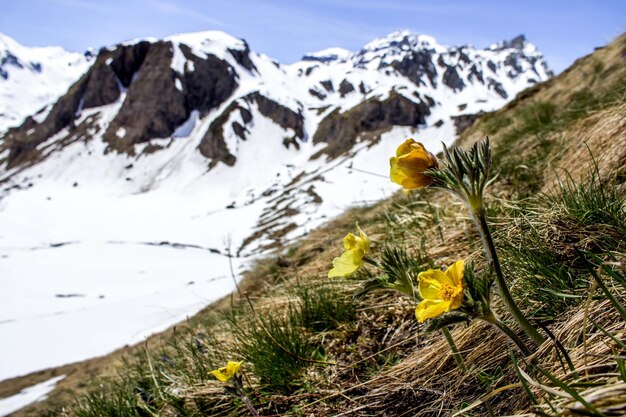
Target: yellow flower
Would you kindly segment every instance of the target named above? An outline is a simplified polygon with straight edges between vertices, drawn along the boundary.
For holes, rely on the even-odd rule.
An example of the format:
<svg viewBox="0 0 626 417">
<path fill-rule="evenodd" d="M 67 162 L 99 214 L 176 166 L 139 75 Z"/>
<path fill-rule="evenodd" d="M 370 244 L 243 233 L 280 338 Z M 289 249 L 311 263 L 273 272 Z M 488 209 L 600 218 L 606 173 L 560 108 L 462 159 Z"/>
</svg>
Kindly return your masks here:
<svg viewBox="0 0 626 417">
<path fill-rule="evenodd" d="M 227 366 L 209 372 L 222 382 L 226 382 L 230 380 L 239 370 L 243 362 L 244 361 L 236 362 L 232 361 L 228 361 Z"/>
<path fill-rule="evenodd" d="M 390 177 L 391 181 L 402 186 L 405 189 L 413 189 L 424 188 L 431 184 L 433 178 L 423 173 L 428 169 L 437 167 L 438 163 L 436 157 L 425 149 L 422 144 L 411 139 L 408 139 L 398 147 L 396 151 L 396 156 L 390 158 Z"/>
<path fill-rule="evenodd" d="M 363 258 L 369 249 L 370 243 L 370 239 L 361 229 L 357 224 L 357 228 L 359 232 L 359 237 L 355 236 L 354 234 L 350 233 L 343 239 L 345 251 L 341 256 L 333 260 L 333 268 L 328 272 L 328 277 L 332 277 L 347 276 L 353 273 L 361 267 L 363 263 Z"/>
<path fill-rule="evenodd" d="M 440 270 L 429 270 L 421 272 L 418 276 L 418 289 L 422 300 L 417 307 L 415 312 L 417 320 L 421 323 L 430 318 L 436 317 L 453 309 L 459 308 L 462 302 L 463 296 L 463 289 L 464 261 L 460 260 L 449 267 L 444 273 Z"/>
</svg>

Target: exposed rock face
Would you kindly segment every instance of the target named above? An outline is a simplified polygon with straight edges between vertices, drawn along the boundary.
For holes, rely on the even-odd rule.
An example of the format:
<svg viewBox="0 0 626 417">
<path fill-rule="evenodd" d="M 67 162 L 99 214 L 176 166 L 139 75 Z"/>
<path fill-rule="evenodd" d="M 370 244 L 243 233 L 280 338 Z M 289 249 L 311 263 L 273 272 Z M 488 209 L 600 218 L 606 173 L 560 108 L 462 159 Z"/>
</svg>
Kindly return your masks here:
<svg viewBox="0 0 626 417">
<path fill-rule="evenodd" d="M 238 87 L 236 71 L 228 63 L 212 55 L 210 55 L 205 58 L 201 58 L 193 54 L 188 46 L 184 45 L 180 45 L 181 50 L 188 61 L 193 63 L 194 71 L 185 71 L 183 78 L 183 82 L 187 111 L 198 110 L 204 115 L 225 101 L 234 91 Z"/>
<path fill-rule="evenodd" d="M 419 50 L 405 56 L 402 60 L 392 62 L 391 66 L 400 73 L 412 81 L 417 85 L 427 85 L 423 78 L 424 74 L 428 79 L 433 87 L 437 86 L 436 78 L 437 76 L 437 71 L 433 62 L 432 55 L 428 50 Z"/>
<path fill-rule="evenodd" d="M 340 84 L 339 88 L 339 92 L 341 97 L 344 97 L 355 90 L 354 86 L 348 81 L 345 78 Z"/>
<path fill-rule="evenodd" d="M 129 88 L 123 105 L 105 133 L 104 138 L 115 150 L 126 152 L 132 152 L 132 145 L 146 141 L 152 138 L 166 137 L 172 134 L 176 128 L 188 118 L 189 114 L 185 105 L 185 95 L 175 86 L 176 74 L 169 66 L 173 55 L 171 43 L 158 42 L 151 46 L 145 59 Z M 119 136 L 120 129 L 124 129 L 124 134 Z M 160 94 L 153 94 L 156 90 Z"/>
<path fill-rule="evenodd" d="M 465 85 L 462 79 L 459 75 L 455 67 L 449 65 L 443 75 L 443 83 L 447 86 L 454 91 L 462 91 Z"/>
<path fill-rule="evenodd" d="M 25 162 L 36 156 L 35 148 L 40 144 L 73 122 L 89 79 L 89 75 L 85 75 L 75 84 L 70 89 L 67 94 L 57 101 L 46 118 L 40 125 L 31 116 L 27 117 L 22 125 L 8 131 L 4 138 L 6 145 L 10 150 L 7 162 L 7 167 L 10 168 Z"/>
<path fill-rule="evenodd" d="M 320 84 L 324 87 L 326 91 L 330 92 L 334 92 L 334 89 L 332 81 L 328 80 L 324 80 L 326 81 L 321 81 Z"/>
<path fill-rule="evenodd" d="M 208 129 L 199 146 L 199 150 L 202 155 L 211 160 L 209 167 L 214 167 L 218 162 L 222 162 L 229 166 L 233 166 L 236 160 L 235 156 L 230 153 L 224 139 L 224 127 L 231 116 L 235 111 L 244 109 L 237 102 L 233 102 L 225 109 L 223 113 L 212 122 Z"/>
<path fill-rule="evenodd" d="M 66 127 L 73 128 L 74 122 L 82 110 L 110 104 L 120 99 L 122 88 L 127 90 L 126 100 L 102 137 L 117 151 L 133 153 L 133 145 L 155 138 L 170 136 L 190 115 L 192 110 L 197 110 L 204 115 L 227 99 L 238 86 L 234 69 L 226 62 L 214 56 L 203 58 L 194 55 L 186 45 L 181 45 L 181 50 L 187 60 L 193 63 L 194 69 L 183 74 L 176 73 L 170 66 L 173 54 L 173 43 L 160 41 L 155 43 L 143 41 L 132 45 L 101 50 L 93 66 L 54 106 L 44 121 L 40 125 L 32 118 L 27 118 L 20 127 L 10 130 L 4 138 L 11 150 L 7 166 L 12 167 L 34 156 L 33 150 L 40 144 Z M 245 65 L 252 64 L 246 51 L 237 51 L 239 60 Z"/>
<path fill-rule="evenodd" d="M 456 135 L 460 135 L 466 130 L 471 127 L 475 120 L 484 114 L 484 112 L 481 112 L 473 114 L 465 114 L 451 117 L 454 123 L 456 130 Z"/>
<path fill-rule="evenodd" d="M 298 138 L 303 139 L 304 137 L 304 120 L 302 114 L 297 113 L 286 107 L 281 105 L 257 92 L 254 92 L 243 98 L 247 103 L 256 103 L 259 111 L 262 115 L 272 120 L 277 124 L 286 129 L 292 129 Z"/>
<path fill-rule="evenodd" d="M 336 110 L 322 120 L 313 138 L 313 143 L 327 142 L 327 147 L 320 152 L 334 158 L 351 149 L 361 134 L 385 130 L 394 126 L 416 126 L 425 122 L 425 116 L 430 114 L 429 106 L 422 102 L 416 103 L 393 91 L 386 100 L 382 101 L 375 98 L 370 99 L 343 113 Z"/>
<path fill-rule="evenodd" d="M 508 98 L 508 95 L 506 91 L 500 82 L 497 81 L 492 78 L 488 78 L 488 87 L 493 90 L 504 99 Z"/>
<path fill-rule="evenodd" d="M 119 46 L 112 51 L 105 49 L 101 50 L 89 74 L 89 82 L 83 98 L 83 108 L 90 108 L 97 107 L 115 102 L 121 95 L 120 87 L 129 88 L 133 76 L 141 66 L 147 54 L 151 43 L 143 41 L 131 46 Z"/>
<path fill-rule="evenodd" d="M 256 72 L 258 71 L 256 67 L 250 58 L 250 52 L 249 45 L 244 41 L 244 50 L 236 49 L 228 49 L 228 51 L 233 57 L 237 63 L 246 69 L 251 72 Z"/>
<path fill-rule="evenodd" d="M 252 121 L 252 114 L 246 107 L 255 104 L 259 112 L 264 116 L 270 119 L 283 128 L 293 130 L 296 134 L 294 138 L 282 138 L 285 146 L 291 144 L 298 148 L 299 146 L 295 138 L 296 137 L 304 140 L 304 121 L 303 116 L 286 107 L 281 105 L 257 92 L 253 92 L 239 100 L 231 103 L 225 111 L 211 123 L 199 146 L 200 153 L 211 160 L 209 167 L 214 167 L 219 161 L 231 166 L 236 162 L 236 157 L 229 152 L 224 137 L 224 130 L 228 121 L 235 112 L 239 112 L 243 125 L 236 121 L 230 125 L 236 135 L 245 141 L 247 130 L 246 125 Z"/>
</svg>

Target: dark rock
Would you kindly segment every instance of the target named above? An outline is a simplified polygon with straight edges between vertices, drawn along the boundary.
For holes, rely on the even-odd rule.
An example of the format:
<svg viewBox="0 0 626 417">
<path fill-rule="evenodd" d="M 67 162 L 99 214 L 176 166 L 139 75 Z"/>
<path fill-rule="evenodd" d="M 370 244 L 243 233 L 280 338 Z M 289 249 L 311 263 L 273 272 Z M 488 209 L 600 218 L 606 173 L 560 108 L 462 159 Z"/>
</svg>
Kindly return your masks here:
<svg viewBox="0 0 626 417">
<path fill-rule="evenodd" d="M 432 61 L 432 53 L 427 50 L 418 50 L 404 56 L 404 58 L 400 61 L 393 61 L 390 66 L 417 85 L 426 85 L 426 83 L 423 79 L 424 74 L 429 79 L 430 83 L 433 87 L 436 87 L 436 83 L 437 71 Z"/>
<path fill-rule="evenodd" d="M 443 83 L 454 91 L 461 91 L 464 89 L 465 85 L 462 79 L 459 75 L 455 67 L 449 65 L 443 75 Z"/>
<path fill-rule="evenodd" d="M 508 95 L 501 83 L 492 78 L 488 78 L 488 89 L 492 89 L 504 99 L 508 98 Z"/>
<path fill-rule="evenodd" d="M 112 68 L 104 62 L 110 58 L 109 54 L 103 54 L 98 57 L 89 73 L 89 78 L 83 98 L 83 108 L 91 108 L 101 106 L 115 102 L 121 94 L 118 82 L 118 78 Z"/>
<path fill-rule="evenodd" d="M 369 92 L 364 83 L 361 80 L 361 83 L 359 85 L 359 89 L 360 93 L 365 95 L 366 94 Z"/>
<path fill-rule="evenodd" d="M 104 134 L 104 139 L 114 149 L 121 152 L 133 152 L 134 144 L 144 142 L 154 138 L 170 136 L 178 126 L 188 119 L 190 112 L 186 106 L 186 98 L 182 92 L 175 87 L 176 74 L 170 67 L 171 60 L 173 55 L 172 44 L 168 42 L 158 42 L 151 45 L 145 58 L 128 89 L 126 98 L 122 106 Z M 126 132 L 123 138 L 117 137 L 116 133 L 120 128 L 124 128 Z M 158 90 L 158 94 L 153 93 Z"/>
<path fill-rule="evenodd" d="M 232 55 L 236 62 L 246 69 L 251 72 L 258 72 L 256 67 L 250 58 L 250 50 L 248 44 L 244 41 L 244 50 L 236 49 L 228 49 L 228 52 Z"/>
<path fill-rule="evenodd" d="M 244 124 L 248 124 L 252 119 L 253 118 L 251 113 L 249 110 L 244 108 L 240 108 L 240 113 Z"/>
<path fill-rule="evenodd" d="M 224 126 L 233 112 L 241 108 L 238 102 L 233 102 L 211 123 L 198 148 L 201 154 L 207 158 L 211 159 L 210 168 L 214 167 L 218 162 L 222 162 L 229 166 L 233 166 L 236 160 L 235 156 L 230 153 L 226 144 L 224 137 Z"/>
<path fill-rule="evenodd" d="M 316 157 L 325 154 L 333 158 L 341 155 L 352 148 L 361 134 L 365 133 L 385 130 L 397 125 L 406 126 L 415 126 L 425 123 L 425 117 L 431 113 L 426 103 L 416 103 L 395 92 L 391 92 L 389 98 L 383 101 L 376 98 L 371 98 L 349 110 L 343 113 L 337 109 L 322 120 L 313 138 L 313 143 L 326 142 L 327 146 Z"/>
<path fill-rule="evenodd" d="M 321 100 L 323 100 L 327 97 L 325 95 L 318 91 L 314 89 L 309 89 L 308 92 L 312 95 L 316 97 Z"/>
<path fill-rule="evenodd" d="M 476 119 L 486 113 L 481 111 L 481 112 L 474 114 L 467 114 L 455 116 L 450 116 L 453 121 L 456 129 L 456 135 L 458 136 L 462 134 L 466 130 L 473 125 Z"/>
<path fill-rule="evenodd" d="M 355 89 L 354 87 L 350 82 L 345 79 L 340 83 L 339 90 L 340 96 L 343 97 L 352 92 L 356 90 Z"/>
<path fill-rule="evenodd" d="M 180 48 L 187 60 L 193 61 L 194 71 L 185 71 L 183 78 L 183 83 L 185 87 L 185 103 L 188 113 L 192 110 L 198 110 L 202 116 L 206 115 L 209 111 L 217 107 L 230 97 L 234 91 L 238 87 L 237 78 L 237 74 L 233 67 L 226 62 L 213 55 L 209 55 L 204 58 L 194 55 L 189 47 L 185 45 L 180 45 Z"/>
<path fill-rule="evenodd" d="M 230 104 L 225 111 L 212 122 L 208 129 L 199 146 L 200 153 L 211 160 L 209 167 L 214 167 L 219 161 L 231 166 L 236 162 L 236 157 L 229 152 L 224 137 L 224 126 L 233 112 L 238 110 L 245 124 L 252 120 L 252 114 L 238 100 Z M 243 100 L 248 106 L 255 103 L 260 113 L 285 129 L 291 129 L 295 132 L 295 136 L 301 139 L 304 139 L 304 121 L 303 116 L 286 107 L 281 105 L 257 92 L 253 92 L 243 98 Z M 245 139 L 246 128 L 235 122 L 232 125 L 233 129 L 237 135 L 242 134 Z M 240 133 L 236 130 L 235 123 L 241 127 Z M 297 142 L 294 144 L 295 138 L 291 142 L 298 148 Z"/>
<path fill-rule="evenodd" d="M 282 142 L 283 146 L 287 149 L 289 149 L 293 145 L 296 150 L 300 150 L 300 145 L 298 141 L 296 136 L 295 135 L 291 137 L 285 137 Z"/>
<path fill-rule="evenodd" d="M 440 128 L 442 125 L 443 127 L 444 121 L 441 119 L 439 120 L 435 123 L 434 122 L 434 126 L 437 128 Z"/>
<path fill-rule="evenodd" d="M 509 77 L 513 78 L 520 74 L 523 70 L 522 66 L 520 65 L 519 60 L 520 56 L 516 53 L 512 53 L 507 56 L 504 61 L 504 65 L 505 65 L 511 68 L 512 70 L 508 73 Z"/>
<path fill-rule="evenodd" d="M 495 63 L 493 61 L 489 60 L 488 62 L 487 60 L 487 65 L 490 70 L 494 73 L 495 73 L 497 68 Z"/>
<path fill-rule="evenodd" d="M 286 129 L 292 129 L 298 138 L 303 139 L 304 137 L 304 119 L 302 114 L 296 113 L 292 110 L 286 107 L 281 105 L 257 92 L 254 92 L 244 97 L 244 100 L 250 103 L 252 102 L 256 102 L 259 112 L 264 116 L 270 119 L 280 126 Z"/>
<path fill-rule="evenodd" d="M 306 69 L 305 74 L 305 76 L 309 76 L 316 67 L 317 69 L 317 65 L 310 67 Z"/>
<path fill-rule="evenodd" d="M 234 133 L 240 138 L 243 140 L 246 140 L 246 133 L 248 133 L 248 130 L 242 125 L 238 122 L 233 122 L 231 125 Z"/>
<path fill-rule="evenodd" d="M 484 84 L 484 80 L 482 71 L 478 69 L 477 65 L 473 64 L 470 68 L 469 72 L 470 72 L 468 79 L 471 81 L 477 80 L 478 81 L 482 84 Z"/>
<path fill-rule="evenodd" d="M 128 46 L 118 46 L 110 55 L 112 59 L 110 66 L 113 71 L 124 88 L 128 88 L 130 85 L 134 75 L 139 69 L 143 63 L 151 45 L 148 41 L 142 41 L 136 44 Z"/>
<path fill-rule="evenodd" d="M 324 87 L 326 91 L 330 92 L 334 92 L 334 87 L 332 81 L 328 80 L 324 80 L 326 81 L 321 81 L 320 84 Z"/>
<path fill-rule="evenodd" d="M 463 103 L 463 104 L 458 105 L 458 110 L 461 111 L 465 110 L 467 108 L 467 104 Z"/>
<path fill-rule="evenodd" d="M 434 99 L 431 97 L 427 95 L 424 96 L 426 97 L 424 97 L 429 107 L 434 107 L 436 103 Z"/>
<path fill-rule="evenodd" d="M 7 167 L 10 168 L 34 159 L 39 155 L 35 148 L 56 133 L 73 122 L 86 88 L 90 73 L 86 74 L 69 89 L 67 93 L 56 102 L 45 119 L 41 124 L 37 123 L 31 116 L 27 117 L 20 127 L 9 129 L 3 138 L 6 145 L 10 150 L 7 160 Z"/>
</svg>

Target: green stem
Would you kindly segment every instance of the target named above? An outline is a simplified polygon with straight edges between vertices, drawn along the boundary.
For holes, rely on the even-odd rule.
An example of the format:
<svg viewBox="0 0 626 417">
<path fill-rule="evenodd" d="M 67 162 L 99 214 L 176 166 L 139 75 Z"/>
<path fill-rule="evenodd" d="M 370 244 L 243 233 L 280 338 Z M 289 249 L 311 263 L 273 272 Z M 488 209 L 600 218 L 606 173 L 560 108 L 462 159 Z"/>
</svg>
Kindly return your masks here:
<svg viewBox="0 0 626 417">
<path fill-rule="evenodd" d="M 481 318 L 485 321 L 491 324 L 507 336 L 510 340 L 514 342 L 520 350 L 525 356 L 530 356 L 531 352 L 524 342 L 520 339 L 514 331 L 505 324 L 489 309 L 489 312 Z"/>
<path fill-rule="evenodd" d="M 452 354 L 458 366 L 465 372 L 467 372 L 467 368 L 463 359 L 448 328 L 449 327 L 445 326 L 440 329 L 445 338 L 452 352 Z"/>
<path fill-rule="evenodd" d="M 515 302 L 505 281 L 493 239 L 487 221 L 484 207 L 480 207 L 473 211 L 476 219 L 488 253 L 493 265 L 496 276 L 497 287 L 501 296 L 510 312 L 526 333 L 536 344 L 540 345 L 546 340 L 532 325 L 524 315 Z"/>
<path fill-rule="evenodd" d="M 380 263 L 375 260 L 372 259 L 366 256 L 363 256 L 363 261 L 371 265 L 378 267 L 379 269 L 381 268 Z"/>
<path fill-rule="evenodd" d="M 233 383 L 239 397 L 242 401 L 250 413 L 251 417 L 260 417 L 257 411 L 252 404 L 252 403 L 246 394 L 243 388 L 243 384 L 240 376 L 235 376 L 233 379 Z"/>
</svg>

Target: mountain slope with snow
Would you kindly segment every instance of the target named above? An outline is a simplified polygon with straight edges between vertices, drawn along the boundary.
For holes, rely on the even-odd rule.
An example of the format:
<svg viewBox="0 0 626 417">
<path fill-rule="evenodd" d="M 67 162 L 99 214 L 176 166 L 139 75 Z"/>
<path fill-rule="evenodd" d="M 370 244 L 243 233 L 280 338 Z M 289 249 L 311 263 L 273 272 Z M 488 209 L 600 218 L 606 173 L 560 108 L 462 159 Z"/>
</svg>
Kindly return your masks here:
<svg viewBox="0 0 626 417">
<path fill-rule="evenodd" d="M 430 37 L 400 31 L 369 43 L 359 52 L 332 49 L 310 54 L 296 64 L 284 65 L 251 50 L 246 42 L 221 32 L 203 32 L 173 36 L 162 40 L 138 40 L 102 49 L 87 72 L 42 116 L 26 118 L 22 126 L 8 130 L 0 144 L 0 267 L 5 273 L 0 290 L 0 335 L 12 343 L 0 346 L 0 374 L 2 378 L 105 353 L 173 324 L 233 289 L 229 262 L 238 271 L 254 258 L 291 241 L 349 207 L 380 200 L 397 189 L 387 178 L 388 158 L 405 137 L 416 137 L 434 152 L 455 139 L 455 116 L 497 109 L 527 87 L 551 76 L 541 54 L 522 37 L 483 49 L 442 46 Z M 36 340 L 44 335 L 52 347 L 45 356 L 38 353 Z M 78 341 L 71 334 L 84 335 Z"/>
<path fill-rule="evenodd" d="M 59 47 L 26 47 L 0 32 L 0 135 L 10 127 L 18 126 L 26 116 L 33 114 L 53 103 L 62 95 L 66 93 L 70 85 L 86 72 L 94 56 L 89 52 L 82 54 L 67 51 Z"/>
</svg>

